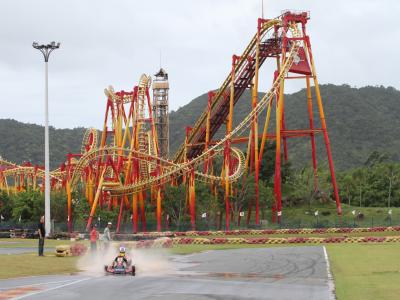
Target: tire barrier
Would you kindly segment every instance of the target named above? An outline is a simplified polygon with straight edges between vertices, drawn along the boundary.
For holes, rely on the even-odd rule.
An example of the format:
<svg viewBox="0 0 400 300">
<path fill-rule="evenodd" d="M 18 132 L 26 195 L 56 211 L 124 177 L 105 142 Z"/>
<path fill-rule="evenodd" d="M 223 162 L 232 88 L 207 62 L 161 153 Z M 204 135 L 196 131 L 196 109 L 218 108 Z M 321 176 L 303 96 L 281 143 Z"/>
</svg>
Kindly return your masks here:
<svg viewBox="0 0 400 300">
<path fill-rule="evenodd" d="M 182 245 L 242 245 L 246 244 L 251 245 L 263 244 L 267 245 L 280 244 L 326 244 L 349 243 L 389 243 L 400 242 L 400 236 L 372 237 L 374 236 L 364 237 L 332 236 L 333 237 L 289 237 L 285 238 L 263 237 L 251 237 L 247 238 L 237 237 L 216 237 L 212 238 L 200 237 L 184 237 L 177 237 L 171 238 L 165 237 L 154 239 L 149 239 L 137 241 L 130 241 L 125 243 L 124 245 L 129 248 L 141 249 L 160 248 L 170 248 Z M 74 255 L 73 250 L 71 255 Z"/>
<path fill-rule="evenodd" d="M 263 235 L 286 234 L 315 234 L 338 233 L 352 233 L 375 232 L 400 232 L 400 226 L 392 226 L 388 227 L 376 227 L 354 228 L 350 228 L 346 227 L 342 228 L 319 228 L 283 229 L 248 230 L 219 231 L 196 231 L 174 232 L 170 231 L 162 232 L 151 232 L 134 234 L 135 237 L 140 238 L 174 237 L 181 237 L 224 236 L 251 235 Z"/>
<path fill-rule="evenodd" d="M 55 251 L 55 255 L 58 257 L 64 257 L 71 256 L 72 254 L 71 250 L 71 246 L 69 245 L 60 245 L 56 247 Z"/>
<path fill-rule="evenodd" d="M 37 238 L 38 236 L 38 234 L 36 230 L 32 229 L 10 229 L 8 235 L 4 232 L 0 235 L 1 237 L 12 238 L 23 238 L 21 239 L 28 238 Z"/>
<path fill-rule="evenodd" d="M 161 235 L 163 236 L 147 234 L 145 235 L 139 234 L 141 235 L 135 234 L 114 234 L 113 233 L 112 238 L 114 241 L 130 241 L 149 240 L 153 240 L 159 238 L 167 238 L 174 237 L 174 235 L 173 234 L 167 235 Z"/>
<path fill-rule="evenodd" d="M 149 240 L 143 240 L 139 241 L 131 242 L 129 244 L 131 248 L 140 249 L 159 248 L 171 248 L 173 245 L 173 240 L 170 238 L 157 238 L 159 239 Z"/>
<path fill-rule="evenodd" d="M 215 238 L 180 237 L 173 238 L 172 241 L 173 245 L 223 245 L 246 244 L 313 244 L 346 243 L 387 243 L 400 242 L 400 236 L 374 237 L 341 237 L 328 237 L 324 238 L 318 237 L 300 237 L 278 238 Z"/>
<path fill-rule="evenodd" d="M 76 243 L 70 246 L 70 252 L 72 256 L 80 256 L 84 255 L 87 251 L 87 247 L 84 244 L 80 243 Z"/>
</svg>

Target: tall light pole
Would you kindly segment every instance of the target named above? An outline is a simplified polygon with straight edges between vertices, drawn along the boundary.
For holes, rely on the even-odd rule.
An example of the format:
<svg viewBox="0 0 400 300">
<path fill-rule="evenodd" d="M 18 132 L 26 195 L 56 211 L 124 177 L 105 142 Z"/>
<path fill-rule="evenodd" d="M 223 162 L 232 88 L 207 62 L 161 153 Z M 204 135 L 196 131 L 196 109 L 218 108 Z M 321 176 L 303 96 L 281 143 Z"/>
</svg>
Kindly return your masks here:
<svg viewBox="0 0 400 300">
<path fill-rule="evenodd" d="M 54 41 L 49 44 L 45 45 L 44 44 L 40 45 L 36 42 L 33 42 L 33 47 L 38 50 L 43 54 L 45 62 L 45 223 L 46 235 L 49 235 L 51 231 L 50 200 L 50 182 L 49 159 L 49 139 L 48 104 L 48 62 L 50 54 L 53 50 L 60 48 L 60 43 L 55 43 Z"/>
</svg>

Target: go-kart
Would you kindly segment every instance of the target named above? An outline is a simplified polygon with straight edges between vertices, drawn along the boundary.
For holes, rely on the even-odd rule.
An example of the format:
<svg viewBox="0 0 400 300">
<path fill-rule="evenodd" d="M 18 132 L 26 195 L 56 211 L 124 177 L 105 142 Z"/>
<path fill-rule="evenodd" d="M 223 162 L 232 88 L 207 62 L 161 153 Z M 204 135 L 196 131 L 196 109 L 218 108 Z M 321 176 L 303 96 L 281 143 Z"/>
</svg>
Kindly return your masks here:
<svg viewBox="0 0 400 300">
<path fill-rule="evenodd" d="M 133 265 L 129 259 L 126 263 L 122 257 L 118 257 L 112 264 L 113 265 L 105 265 L 104 268 L 106 275 L 110 274 L 117 275 L 130 275 L 135 276 L 135 266 Z"/>
</svg>

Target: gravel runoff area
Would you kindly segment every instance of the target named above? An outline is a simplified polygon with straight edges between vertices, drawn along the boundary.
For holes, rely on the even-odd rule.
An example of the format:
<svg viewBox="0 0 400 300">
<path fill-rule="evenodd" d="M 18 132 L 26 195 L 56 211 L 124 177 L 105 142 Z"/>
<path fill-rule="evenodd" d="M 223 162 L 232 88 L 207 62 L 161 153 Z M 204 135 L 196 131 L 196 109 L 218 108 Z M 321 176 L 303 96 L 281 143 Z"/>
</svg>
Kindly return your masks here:
<svg viewBox="0 0 400 300">
<path fill-rule="evenodd" d="M 174 256 L 172 260 L 177 269 L 162 274 L 142 275 L 138 270 L 137 277 L 125 276 L 90 276 L 84 275 L 62 276 L 45 276 L 4 280 L 0 280 L 0 299 L 7 299 L 7 291 L 30 287 L 26 293 L 18 294 L 16 299 L 124 299 L 145 299 L 149 300 L 166 299 L 182 300 L 239 299 L 302 299 L 325 300 L 336 299 L 332 290 L 333 285 L 328 275 L 328 266 L 323 247 L 317 246 L 304 247 L 262 248 L 208 251 L 201 253 L 182 256 Z"/>
</svg>

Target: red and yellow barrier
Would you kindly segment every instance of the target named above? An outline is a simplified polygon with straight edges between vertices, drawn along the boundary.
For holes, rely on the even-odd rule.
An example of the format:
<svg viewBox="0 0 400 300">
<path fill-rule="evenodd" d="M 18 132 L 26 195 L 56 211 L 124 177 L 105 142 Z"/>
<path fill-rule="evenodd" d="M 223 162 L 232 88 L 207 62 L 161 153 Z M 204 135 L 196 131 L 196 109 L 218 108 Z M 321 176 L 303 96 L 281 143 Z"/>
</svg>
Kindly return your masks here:
<svg viewBox="0 0 400 300">
<path fill-rule="evenodd" d="M 317 244 L 340 243 L 385 243 L 400 242 L 400 236 L 376 237 L 345 237 L 339 236 L 337 237 L 299 237 L 277 238 L 268 238 L 264 237 L 254 238 L 208 238 L 186 237 L 180 237 L 172 238 L 172 245 L 221 245 L 244 244 Z"/>
<path fill-rule="evenodd" d="M 396 232 L 400 231 L 400 226 L 393 226 L 391 227 L 377 227 L 355 228 L 321 228 L 283 229 L 248 230 L 219 231 L 197 231 L 175 232 L 168 231 L 166 232 L 156 232 L 140 233 L 134 235 L 140 237 L 196 237 L 219 236 L 227 236 L 250 235 L 263 235 L 286 234 L 315 234 L 338 233 L 351 233 L 374 232 Z"/>
<path fill-rule="evenodd" d="M 277 238 L 271 237 L 251 237 L 247 238 L 239 237 L 216 237 L 212 238 L 200 237 L 184 237 L 165 238 L 161 238 L 153 240 L 145 240 L 134 242 L 130 242 L 130 246 L 137 249 L 160 248 L 170 248 L 174 246 L 187 245 L 240 245 L 261 244 L 265 245 L 282 244 L 335 244 L 339 243 L 343 244 L 350 243 L 387 243 L 400 242 L 400 236 L 372 237 L 374 236 L 362 237 L 334 236 L 330 237 L 281 237 Z"/>
</svg>

